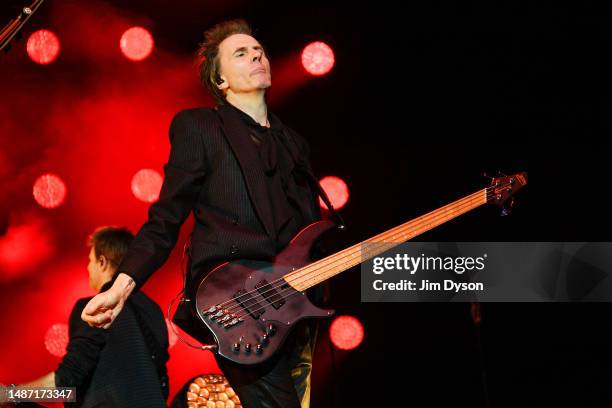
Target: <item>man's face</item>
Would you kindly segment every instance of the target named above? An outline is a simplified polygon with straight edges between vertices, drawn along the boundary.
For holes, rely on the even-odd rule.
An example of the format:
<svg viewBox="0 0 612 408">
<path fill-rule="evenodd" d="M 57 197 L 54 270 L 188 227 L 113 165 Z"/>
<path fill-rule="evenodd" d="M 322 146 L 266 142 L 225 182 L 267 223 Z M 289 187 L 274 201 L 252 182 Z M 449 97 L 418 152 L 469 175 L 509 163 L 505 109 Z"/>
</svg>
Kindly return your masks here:
<svg viewBox="0 0 612 408">
<path fill-rule="evenodd" d="M 255 38 L 245 34 L 234 34 L 220 43 L 219 48 L 219 52 L 220 70 L 221 78 L 225 80 L 219 87 L 223 90 L 230 90 L 235 94 L 255 91 L 269 88 L 271 85 L 270 63 L 265 54 L 263 48 Z"/>
</svg>

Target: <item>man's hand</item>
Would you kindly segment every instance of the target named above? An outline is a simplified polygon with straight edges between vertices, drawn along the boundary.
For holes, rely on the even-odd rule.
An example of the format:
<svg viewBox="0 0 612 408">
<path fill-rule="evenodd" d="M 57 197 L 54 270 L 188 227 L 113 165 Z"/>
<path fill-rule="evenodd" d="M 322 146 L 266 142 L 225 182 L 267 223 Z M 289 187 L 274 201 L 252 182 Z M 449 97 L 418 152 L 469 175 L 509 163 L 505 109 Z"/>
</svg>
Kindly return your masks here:
<svg viewBox="0 0 612 408">
<path fill-rule="evenodd" d="M 82 313 L 81 318 L 92 327 L 108 329 L 121 311 L 127 298 L 134 288 L 135 284 L 131 277 L 125 274 L 120 273 L 113 285 L 110 289 L 97 295 L 89 301 Z"/>
</svg>

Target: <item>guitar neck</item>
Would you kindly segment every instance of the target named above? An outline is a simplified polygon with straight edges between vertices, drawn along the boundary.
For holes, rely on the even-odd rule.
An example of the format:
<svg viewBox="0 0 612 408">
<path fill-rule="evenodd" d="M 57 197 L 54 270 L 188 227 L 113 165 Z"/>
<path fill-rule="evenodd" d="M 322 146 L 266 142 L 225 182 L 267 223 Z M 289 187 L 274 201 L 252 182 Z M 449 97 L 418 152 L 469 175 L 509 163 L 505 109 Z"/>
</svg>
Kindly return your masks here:
<svg viewBox="0 0 612 408">
<path fill-rule="evenodd" d="M 470 211 L 488 202 L 487 195 L 487 189 L 485 188 L 415 219 L 395 227 L 375 236 L 285 275 L 286 282 L 298 291 L 303 291 L 347 270 L 392 248 L 461 215 Z"/>
</svg>

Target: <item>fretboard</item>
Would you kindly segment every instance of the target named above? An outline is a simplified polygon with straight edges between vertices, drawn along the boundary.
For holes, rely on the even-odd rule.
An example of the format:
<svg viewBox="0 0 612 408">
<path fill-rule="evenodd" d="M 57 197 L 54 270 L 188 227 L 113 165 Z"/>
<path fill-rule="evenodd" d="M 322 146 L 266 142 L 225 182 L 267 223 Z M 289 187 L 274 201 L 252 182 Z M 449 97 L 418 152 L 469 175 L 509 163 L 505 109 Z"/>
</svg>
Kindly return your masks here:
<svg viewBox="0 0 612 408">
<path fill-rule="evenodd" d="M 416 237 L 444 223 L 487 203 L 487 189 L 485 188 L 465 197 L 410 221 L 390 229 L 369 239 L 356 244 L 341 251 L 286 274 L 284 278 L 292 287 L 299 291 L 303 291 L 347 270 L 400 244 Z"/>
</svg>

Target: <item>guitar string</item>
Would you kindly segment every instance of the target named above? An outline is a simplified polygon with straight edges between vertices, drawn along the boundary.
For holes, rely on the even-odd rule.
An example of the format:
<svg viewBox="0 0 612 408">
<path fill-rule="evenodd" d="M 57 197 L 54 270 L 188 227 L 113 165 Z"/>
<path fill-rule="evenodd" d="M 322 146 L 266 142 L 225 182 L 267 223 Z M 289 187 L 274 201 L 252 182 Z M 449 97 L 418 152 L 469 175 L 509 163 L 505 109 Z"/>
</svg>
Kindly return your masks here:
<svg viewBox="0 0 612 408">
<path fill-rule="evenodd" d="M 299 275 L 311 274 L 313 271 L 307 271 L 308 268 L 317 267 L 312 270 L 321 269 L 353 255 L 350 251 L 359 247 L 360 244 L 356 244 L 342 251 L 346 253 L 340 257 L 331 256 L 315 262 L 286 275 L 284 276 L 290 275 L 300 277 Z M 222 303 L 215 305 L 215 307 L 223 309 L 223 306 L 230 303 L 234 300 L 238 301 L 238 299 L 242 298 L 259 291 L 260 290 L 255 289 L 228 300 Z M 479 197 L 473 197 L 471 196 L 483 194 L 481 189 L 480 191 L 459 200 L 452 204 L 457 205 L 460 201 L 462 205 L 467 201 L 471 201 L 475 198 L 479 200 L 483 198 Z M 270 290 L 283 286 L 286 282 L 284 278 L 280 278 L 261 286 L 259 289 L 270 286 L 281 281 L 282 285 L 270 288 Z M 378 235 L 368 240 L 373 240 L 380 235 L 393 234 L 396 229 L 401 228 L 403 224 L 399 226 L 395 227 L 384 233 Z M 418 223 L 414 226 L 419 226 L 424 223 Z M 417 221 L 420 217 L 410 222 Z M 333 261 L 329 262 L 331 258 Z"/>
<path fill-rule="evenodd" d="M 356 250 L 346 249 L 347 253 L 345 256 L 338 258 L 332 262 L 323 262 L 322 265 L 315 265 L 316 262 L 305 267 L 293 273 L 297 277 L 295 282 L 306 275 L 308 275 L 308 277 L 300 283 L 316 278 L 321 275 L 325 274 L 330 269 L 337 265 L 338 261 L 344 258 L 350 257 L 352 261 L 356 252 L 360 251 L 357 247 L 360 247 L 361 243 L 353 246 Z M 487 195 L 486 198 L 488 202 L 491 191 L 486 191 L 495 188 L 504 188 L 507 186 L 493 186 L 476 192 L 444 207 L 435 211 L 438 211 L 446 207 L 453 206 L 458 207 L 454 210 L 461 210 L 472 205 L 476 200 L 476 202 L 483 197 L 472 197 L 483 194 L 483 190 L 485 190 Z M 287 283 L 284 278 L 280 278 L 270 283 L 262 286 L 259 289 L 270 287 L 269 289 L 260 293 L 262 296 L 270 292 L 285 286 Z M 400 235 L 404 237 L 415 232 L 419 228 L 416 228 L 411 231 L 402 233 L 394 233 L 394 230 L 398 229 L 401 225 L 379 235 L 387 235 L 386 238 L 395 238 Z M 228 309 L 224 309 L 225 313 L 235 309 L 240 309 L 241 307 L 248 308 L 256 305 L 259 303 L 257 299 L 253 299 L 253 296 L 246 300 L 253 300 L 250 305 L 244 305 L 237 304 Z M 295 289 L 290 286 L 274 296 L 274 300 L 269 300 L 272 302 L 280 301 L 289 296 L 279 296 L 282 294 Z M 259 291 L 258 289 L 242 294 L 234 299 L 231 299 L 217 306 L 228 304 L 233 300 L 237 300 L 237 299 Z M 313 275 L 313 273 L 327 266 L 331 266 L 334 265 L 325 272 Z M 441 218 L 446 217 L 444 216 L 437 216 L 430 220 L 428 218 L 427 222 L 433 223 Z M 379 244 L 384 245 L 392 244 L 389 249 L 399 244 L 400 243 L 394 243 L 385 242 Z M 370 253 L 381 248 L 378 246 L 367 252 Z M 262 307 L 250 312 L 255 313 L 265 308 Z M 316 266 L 317 267 L 310 271 L 305 270 L 312 266 Z M 281 284 L 277 286 L 271 286 L 275 283 L 279 282 L 280 280 Z M 235 317 L 239 319 L 245 317 L 248 313 L 244 315 Z M 413 220 L 413 222 L 428 215 L 425 215 Z M 423 221 L 415 225 L 421 225 L 425 224 Z M 303 293 L 299 291 L 296 291 L 291 294 Z M 361 250 L 361 254 L 365 252 Z"/>
<path fill-rule="evenodd" d="M 381 235 L 389 234 L 411 222 L 422 221 L 423 218 L 430 216 L 432 212 L 440 212 L 448 207 L 455 206 L 466 201 L 472 200 L 476 196 L 482 195 L 483 190 L 487 190 L 490 188 L 497 188 L 495 187 L 490 187 L 486 189 L 480 190 L 465 197 L 431 212 L 418 217 L 406 223 L 401 224 L 383 233 L 377 235 L 366 241 L 373 240 Z M 330 260 L 334 258 L 334 256 L 330 256 L 305 266 L 288 274 L 297 274 L 301 272 L 306 273 L 311 273 L 304 271 L 311 267 L 316 266 L 320 268 L 328 265 Z M 222 306 L 231 302 L 255 293 L 257 289 L 244 293 L 234 298 L 213 306 L 222 308 Z M 279 278 L 260 287 L 260 289 L 266 286 L 270 286 L 280 281 L 284 282 L 284 278 Z M 336 257 L 332 263 L 336 261 L 348 257 L 346 253 L 343 257 Z M 360 245 L 356 244 L 343 250 L 345 252 Z M 422 225 L 422 223 L 418 223 L 417 225 Z"/>
<path fill-rule="evenodd" d="M 312 274 L 315 272 L 328 266 L 333 265 L 330 269 L 331 269 L 338 264 L 339 260 L 349 257 L 354 260 L 354 254 L 359 251 L 364 252 L 360 248 L 361 243 L 343 250 L 347 252 L 343 257 L 336 258 L 333 262 L 324 262 L 320 265 L 316 262 L 309 265 L 293 273 L 299 279 L 305 275 L 309 275 L 306 281 L 316 278 L 319 274 L 320 276 L 328 271 L 318 274 Z M 482 194 L 482 190 L 477 192 L 458 201 L 459 202 L 452 203 L 457 207 L 456 210 L 461 210 L 473 204 L 473 202 L 482 199 L 481 197 L 467 198 L 472 196 Z M 270 283 L 262 286 L 259 288 L 270 287 L 269 289 L 260 293 L 262 296 L 276 289 L 278 289 L 286 285 L 287 281 L 283 278 L 280 278 Z M 418 230 L 418 227 L 409 232 L 403 233 L 402 232 L 396 233 L 392 232 L 402 226 L 401 225 L 379 235 L 386 235 L 385 239 L 386 238 L 396 237 L 400 235 L 404 235 L 403 236 L 412 234 L 416 230 Z M 223 309 L 226 313 L 232 310 L 238 309 L 245 307 L 247 308 L 255 305 L 259 303 L 258 301 L 251 296 L 247 300 L 252 300 L 252 303 L 250 305 L 246 305 L 246 301 L 244 306 L 238 303 L 230 308 Z M 432 223 L 440 219 L 446 217 L 443 215 L 434 217 L 430 220 L 416 224 L 420 226 L 428 222 Z M 259 291 L 258 289 L 242 294 L 235 299 L 237 299 Z M 271 287 L 274 283 L 280 282 L 282 283 L 280 285 Z M 388 248 L 390 249 L 400 243 L 394 243 Z M 221 304 L 226 304 L 230 303 L 234 299 L 231 299 Z M 391 244 L 391 243 L 385 242 L 379 244 L 383 245 Z M 330 261 L 327 258 L 319 261 Z M 379 248 L 373 248 L 370 252 L 371 252 Z M 306 271 L 308 268 L 313 270 Z M 487 196 L 487 200 L 491 197 Z M 282 300 L 282 296 L 281 298 L 276 300 Z M 457 205 L 461 202 L 460 206 Z M 490 192 L 486 193 L 490 195 Z M 315 268 L 309 268 L 314 266 Z M 294 289 L 290 287 L 289 289 Z"/>
<path fill-rule="evenodd" d="M 234 318 L 241 319 L 250 314 L 255 314 L 262 310 L 265 310 L 265 306 L 261 306 L 260 302 L 252 297 L 249 299 L 254 301 L 249 306 L 243 307 L 238 303 L 229 309 L 223 309 L 227 313 L 231 309 L 239 310 L 241 309 L 247 309 L 252 306 L 259 305 L 259 308 L 241 315 L 233 317 L 225 322 L 233 320 Z M 285 299 L 295 294 L 302 294 L 302 292 L 295 289 L 289 284 L 289 287 L 280 291 L 275 295 L 273 295 L 269 301 L 271 304 Z M 308 277 L 300 283 L 305 282 L 309 280 L 318 278 L 320 275 L 324 275 L 327 271 L 316 274 L 312 273 L 322 268 L 318 268 L 306 274 L 313 275 Z M 283 283 L 266 291 L 268 292 L 282 288 L 287 283 Z M 362 255 L 364 251 L 356 250 L 351 255 L 354 260 L 354 257 L 355 252 L 361 252 Z M 405 235 L 407 234 L 398 233 L 394 237 Z M 399 244 L 400 243 L 393 243 L 395 244 L 388 249 L 390 249 Z M 369 251 L 365 251 L 367 253 L 372 253 L 375 249 Z M 388 243 L 381 243 L 381 245 L 390 244 Z M 468 204 L 467 206 L 463 206 L 463 208 L 471 206 Z M 263 298 L 263 293 L 261 293 L 261 294 Z M 286 295 L 289 291 L 290 293 Z M 358 257 L 360 254 L 357 254 Z"/>
</svg>

